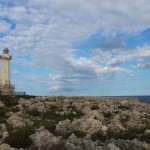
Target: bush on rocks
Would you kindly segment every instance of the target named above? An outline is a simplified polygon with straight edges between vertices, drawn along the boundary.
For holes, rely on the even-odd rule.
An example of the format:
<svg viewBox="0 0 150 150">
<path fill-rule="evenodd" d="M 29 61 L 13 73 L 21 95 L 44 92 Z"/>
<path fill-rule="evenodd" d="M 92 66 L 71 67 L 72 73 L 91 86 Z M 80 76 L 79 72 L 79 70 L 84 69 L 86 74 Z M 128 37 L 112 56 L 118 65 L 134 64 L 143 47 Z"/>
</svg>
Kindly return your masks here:
<svg viewBox="0 0 150 150">
<path fill-rule="evenodd" d="M 95 110 L 99 109 L 98 105 L 93 105 L 91 108 L 91 110 Z"/>
<path fill-rule="evenodd" d="M 0 118 L 3 118 L 5 116 L 5 112 L 6 112 L 5 108 L 0 108 Z"/>
<path fill-rule="evenodd" d="M 86 133 L 82 131 L 78 130 L 77 130 L 75 131 L 74 132 L 75 136 L 78 138 L 84 138 L 86 135 Z"/>
<path fill-rule="evenodd" d="M 18 148 L 27 148 L 31 146 L 32 142 L 30 138 L 29 137 L 30 135 L 34 133 L 34 129 L 29 126 L 25 126 L 27 127 L 23 127 L 16 130 L 11 130 L 9 133 L 9 138 L 8 136 L 5 140 L 5 143 L 7 143 L 13 147 Z"/>
<path fill-rule="evenodd" d="M 4 104 L 6 107 L 10 107 L 18 105 L 18 99 L 16 99 L 16 97 L 5 95 L 1 95 L 0 98 L 2 99 L 0 99 Z"/>
<path fill-rule="evenodd" d="M 106 136 L 101 132 L 95 132 L 97 133 L 93 133 L 91 136 L 91 140 L 94 141 L 98 141 L 96 140 L 103 142 L 105 142 L 106 138 Z"/>
<path fill-rule="evenodd" d="M 48 119 L 53 120 L 57 122 L 68 119 L 72 121 L 74 117 L 75 118 L 79 118 L 83 115 L 80 111 L 76 111 L 76 114 L 72 114 L 72 113 L 62 115 L 54 113 L 56 112 L 54 111 L 48 111 L 44 113 L 42 117 L 44 119 Z"/>
<path fill-rule="evenodd" d="M 36 108 L 34 109 L 27 112 L 27 114 L 34 116 L 32 117 L 37 117 L 41 115 L 41 111 L 40 113 Z"/>
<path fill-rule="evenodd" d="M 45 128 L 46 129 L 50 132 L 53 133 L 54 133 L 54 132 L 56 128 L 56 124 L 53 122 L 45 122 L 43 125 Z"/>
</svg>

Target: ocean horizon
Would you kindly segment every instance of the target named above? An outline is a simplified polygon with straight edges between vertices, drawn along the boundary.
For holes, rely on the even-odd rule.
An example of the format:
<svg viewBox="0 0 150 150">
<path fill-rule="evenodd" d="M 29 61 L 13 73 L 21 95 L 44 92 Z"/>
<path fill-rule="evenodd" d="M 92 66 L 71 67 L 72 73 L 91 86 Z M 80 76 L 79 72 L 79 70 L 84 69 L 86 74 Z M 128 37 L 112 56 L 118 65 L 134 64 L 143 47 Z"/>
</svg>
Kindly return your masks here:
<svg viewBox="0 0 150 150">
<path fill-rule="evenodd" d="M 150 103 L 150 95 L 142 95 L 144 96 L 140 95 L 142 96 L 108 96 L 111 97 L 129 97 L 138 98 L 139 101 L 143 103 Z"/>
</svg>

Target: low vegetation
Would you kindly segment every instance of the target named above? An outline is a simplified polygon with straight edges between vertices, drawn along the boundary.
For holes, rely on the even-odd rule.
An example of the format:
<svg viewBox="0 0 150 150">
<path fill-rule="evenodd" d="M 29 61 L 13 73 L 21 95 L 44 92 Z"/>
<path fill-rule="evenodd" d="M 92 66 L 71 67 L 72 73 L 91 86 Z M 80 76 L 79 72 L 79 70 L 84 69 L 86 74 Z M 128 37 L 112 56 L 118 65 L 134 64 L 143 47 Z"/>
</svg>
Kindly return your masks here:
<svg viewBox="0 0 150 150">
<path fill-rule="evenodd" d="M 32 142 L 30 138 L 28 137 L 34 133 L 34 128 L 33 128 L 29 126 L 25 126 L 27 127 L 23 127 L 15 130 L 11 130 L 9 133 L 9 137 L 6 138 L 5 141 L 7 143 L 13 147 L 18 148 L 27 148 L 31 146 Z"/>
</svg>

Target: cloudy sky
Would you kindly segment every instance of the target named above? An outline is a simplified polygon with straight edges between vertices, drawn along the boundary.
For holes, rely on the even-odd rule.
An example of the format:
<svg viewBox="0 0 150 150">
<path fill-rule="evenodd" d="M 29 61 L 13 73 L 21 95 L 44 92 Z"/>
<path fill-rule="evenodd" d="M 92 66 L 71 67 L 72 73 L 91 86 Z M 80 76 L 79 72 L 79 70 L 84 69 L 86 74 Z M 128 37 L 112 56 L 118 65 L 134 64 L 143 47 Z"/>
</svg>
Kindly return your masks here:
<svg viewBox="0 0 150 150">
<path fill-rule="evenodd" d="M 8 47 L 13 58 L 11 62 L 11 81 L 16 87 L 16 91 L 25 91 L 29 94 L 40 95 L 103 95 L 149 95 L 150 89 L 150 0 L 0 0 L 0 54 L 6 46 Z"/>
</svg>

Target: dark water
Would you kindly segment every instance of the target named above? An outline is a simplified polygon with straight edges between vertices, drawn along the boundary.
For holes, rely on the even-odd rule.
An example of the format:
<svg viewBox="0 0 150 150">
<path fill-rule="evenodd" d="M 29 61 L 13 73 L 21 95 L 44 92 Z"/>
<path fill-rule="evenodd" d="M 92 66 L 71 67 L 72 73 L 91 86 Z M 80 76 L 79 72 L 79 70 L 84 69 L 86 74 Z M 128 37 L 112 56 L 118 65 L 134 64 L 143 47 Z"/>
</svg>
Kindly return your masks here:
<svg viewBox="0 0 150 150">
<path fill-rule="evenodd" d="M 150 96 L 134 96 L 138 98 L 140 102 L 145 103 L 149 103 L 150 105 Z"/>
<path fill-rule="evenodd" d="M 149 103 L 150 105 L 150 96 L 125 96 L 127 97 L 131 97 L 138 98 L 139 101 L 143 103 Z M 124 97 L 124 96 L 123 95 L 123 97 Z"/>
</svg>

